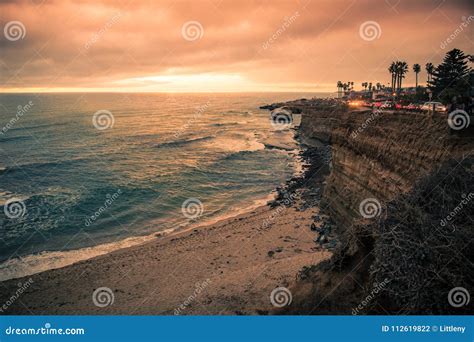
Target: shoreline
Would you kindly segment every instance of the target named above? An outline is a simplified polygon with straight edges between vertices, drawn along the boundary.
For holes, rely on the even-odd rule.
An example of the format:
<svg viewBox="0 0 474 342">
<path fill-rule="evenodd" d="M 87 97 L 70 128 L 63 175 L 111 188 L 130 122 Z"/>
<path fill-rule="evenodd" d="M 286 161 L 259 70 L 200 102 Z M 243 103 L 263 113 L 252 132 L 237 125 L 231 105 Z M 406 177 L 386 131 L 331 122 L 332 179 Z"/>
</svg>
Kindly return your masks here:
<svg viewBox="0 0 474 342">
<path fill-rule="evenodd" d="M 116 250 L 65 266 L 24 277 L 1 281 L 6 291 L 0 297 L 0 302 L 7 302 L 19 283 L 32 282 L 31 286 L 22 295 L 21 300 L 15 301 L 3 311 L 7 314 L 173 314 L 196 289 L 197 283 L 208 286 L 193 305 L 186 305 L 186 310 L 178 310 L 180 314 L 268 314 L 274 310 L 269 297 L 273 289 L 281 286 L 290 287 L 303 267 L 328 259 L 332 253 L 316 242 L 311 226 L 319 212 L 317 205 L 308 205 L 307 187 L 304 183 L 305 177 L 315 165 L 308 165 L 308 151 L 322 148 L 307 145 L 295 134 L 299 152 L 296 156 L 304 170 L 301 174 L 294 174 L 284 187 L 279 187 L 271 195 L 274 199 L 264 205 L 257 206 L 235 215 L 210 222 L 204 222 L 158 237 L 159 233 L 154 233 L 152 240 L 137 245 Z M 105 308 L 96 307 L 91 299 L 94 291 L 101 287 L 109 287 L 115 296 L 115 304 Z M 284 203 L 282 195 L 286 190 L 294 195 L 289 203 Z M 322 171 L 318 176 L 322 185 L 325 175 Z M 153 305 L 142 305 L 149 300 Z M 80 287 L 74 285 L 79 281 Z"/>
<path fill-rule="evenodd" d="M 0 282 L 23 278 L 36 274 L 69 266 L 79 262 L 84 261 L 108 254 L 115 251 L 145 244 L 166 236 L 173 236 L 182 232 L 216 224 L 220 222 L 249 212 L 261 206 L 265 206 L 277 196 L 275 187 L 271 192 L 264 196 L 256 197 L 250 200 L 241 201 L 230 208 L 237 210 L 227 210 L 223 213 L 218 214 L 195 222 L 190 221 L 175 227 L 153 232 L 143 235 L 125 237 L 111 242 L 105 242 L 98 245 L 90 246 L 67 250 L 49 250 L 4 260 L 0 262 Z M 262 142 L 266 148 L 284 152 L 292 156 L 295 162 L 295 166 L 292 177 L 298 177 L 303 171 L 304 166 L 300 156 L 302 150 L 302 146 L 293 133 L 292 142 L 279 142 L 267 147 L 267 142 Z M 295 126 L 299 125 L 300 118 Z M 247 205 L 249 201 L 252 203 Z"/>
<path fill-rule="evenodd" d="M 276 197 L 275 190 L 268 196 L 253 200 L 253 204 L 245 207 L 241 207 L 236 213 L 227 213 L 211 217 L 202 222 L 194 222 L 187 225 L 155 232 L 145 235 L 128 237 L 114 242 L 103 243 L 98 245 L 62 251 L 45 251 L 27 255 L 12 259 L 7 259 L 0 263 L 0 283 L 6 281 L 28 277 L 36 274 L 66 267 L 120 250 L 143 245 L 152 242 L 153 240 L 165 237 L 171 237 L 195 229 L 204 228 L 211 225 L 218 224 L 224 221 L 249 212 L 264 206 Z M 25 265 L 26 263 L 29 270 L 16 270 L 12 271 L 7 268 Z M 15 274 L 15 276 L 10 275 Z"/>
<path fill-rule="evenodd" d="M 271 291 L 278 286 L 290 286 L 299 270 L 306 265 L 319 262 L 329 258 L 331 253 L 316 246 L 308 225 L 317 210 L 299 211 L 295 208 L 287 208 L 279 214 L 279 218 L 263 229 L 254 229 L 270 216 L 273 209 L 265 206 L 214 225 L 183 232 L 141 245 L 120 250 L 62 268 L 44 272 L 29 277 L 2 282 L 5 290 L 0 297 L 1 303 L 6 303 L 21 283 L 31 283 L 27 290 L 5 310 L 6 314 L 173 314 L 203 283 L 208 284 L 196 300 L 179 314 L 267 314 L 274 309 L 269 299 Z M 95 306 L 92 299 L 94 291 L 102 287 L 110 288 L 114 294 L 114 304 L 103 308 Z"/>
</svg>

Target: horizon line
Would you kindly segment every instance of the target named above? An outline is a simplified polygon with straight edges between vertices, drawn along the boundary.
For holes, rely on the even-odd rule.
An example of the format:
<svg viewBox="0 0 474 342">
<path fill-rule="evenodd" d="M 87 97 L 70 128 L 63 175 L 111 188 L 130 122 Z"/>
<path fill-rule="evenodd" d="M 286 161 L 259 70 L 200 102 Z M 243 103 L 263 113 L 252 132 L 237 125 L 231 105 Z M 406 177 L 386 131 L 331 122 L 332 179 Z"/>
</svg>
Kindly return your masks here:
<svg viewBox="0 0 474 342">
<path fill-rule="evenodd" d="M 174 92 L 170 91 L 96 91 L 92 90 L 82 91 L 69 91 L 64 91 L 0 91 L 0 94 L 33 94 L 37 93 L 52 94 L 58 94 L 67 93 L 71 94 L 86 93 L 95 93 L 99 94 L 114 93 L 122 93 L 145 94 L 143 93 L 152 94 L 209 94 L 211 93 L 216 94 L 247 93 L 313 93 L 317 94 L 326 93 L 330 94 L 333 93 L 337 93 L 337 91 L 298 91 L 294 90 L 290 91 L 178 91 Z"/>
</svg>

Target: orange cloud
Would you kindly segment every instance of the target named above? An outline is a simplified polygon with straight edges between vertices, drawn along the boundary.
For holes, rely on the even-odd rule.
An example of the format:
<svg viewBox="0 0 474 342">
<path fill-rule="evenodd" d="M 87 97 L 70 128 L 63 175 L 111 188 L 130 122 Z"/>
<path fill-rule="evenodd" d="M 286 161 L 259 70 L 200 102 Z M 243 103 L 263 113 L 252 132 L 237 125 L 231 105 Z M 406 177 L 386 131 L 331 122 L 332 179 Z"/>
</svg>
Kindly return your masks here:
<svg viewBox="0 0 474 342">
<path fill-rule="evenodd" d="M 394 59 L 404 59 L 410 64 L 439 63 L 446 51 L 455 47 L 471 52 L 473 27 L 469 26 L 443 49 L 441 45 L 472 12 L 473 7 L 469 1 L 358 1 L 352 0 L 328 1 L 223 1 L 219 0 L 187 1 L 25 1 L 1 2 L 0 9 L 2 28 L 0 39 L 0 79 L 3 91 L 56 90 L 191 91 L 267 91 L 310 90 L 319 91 L 334 90 L 336 80 L 360 82 L 367 81 L 387 83 L 389 77 L 386 66 Z M 24 39 L 9 40 L 3 29 L 11 21 L 20 21 L 26 30 Z M 377 22 L 380 30 L 374 39 L 361 37 L 360 26 L 367 21 Z M 190 22 L 197 22 L 187 32 L 182 26 Z M 407 84 L 414 83 L 414 76 L 407 75 Z M 426 78 L 422 72 L 420 80 Z"/>
</svg>

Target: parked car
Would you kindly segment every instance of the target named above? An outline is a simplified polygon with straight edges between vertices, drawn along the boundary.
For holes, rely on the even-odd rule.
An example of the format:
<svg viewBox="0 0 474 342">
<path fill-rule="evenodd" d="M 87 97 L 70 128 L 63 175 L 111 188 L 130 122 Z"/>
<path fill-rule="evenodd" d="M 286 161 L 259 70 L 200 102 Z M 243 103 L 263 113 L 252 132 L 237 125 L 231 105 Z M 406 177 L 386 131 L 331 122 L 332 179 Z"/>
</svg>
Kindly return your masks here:
<svg viewBox="0 0 474 342">
<path fill-rule="evenodd" d="M 447 107 L 440 102 L 439 102 L 429 101 L 431 102 L 426 102 L 422 105 L 421 109 L 424 111 L 429 111 L 433 110 L 433 105 L 434 107 L 434 111 L 437 112 L 446 112 L 447 108 Z"/>
<path fill-rule="evenodd" d="M 377 102 L 373 102 L 372 105 L 373 108 L 380 108 L 382 104 L 382 102 L 380 101 L 375 101 Z"/>
<path fill-rule="evenodd" d="M 403 109 L 411 111 L 417 111 L 421 110 L 421 106 L 418 104 L 414 103 L 410 103 L 408 104 L 403 106 Z"/>
<path fill-rule="evenodd" d="M 395 108 L 395 103 L 392 101 L 386 101 L 382 103 L 380 107 L 382 109 L 391 109 Z"/>
</svg>

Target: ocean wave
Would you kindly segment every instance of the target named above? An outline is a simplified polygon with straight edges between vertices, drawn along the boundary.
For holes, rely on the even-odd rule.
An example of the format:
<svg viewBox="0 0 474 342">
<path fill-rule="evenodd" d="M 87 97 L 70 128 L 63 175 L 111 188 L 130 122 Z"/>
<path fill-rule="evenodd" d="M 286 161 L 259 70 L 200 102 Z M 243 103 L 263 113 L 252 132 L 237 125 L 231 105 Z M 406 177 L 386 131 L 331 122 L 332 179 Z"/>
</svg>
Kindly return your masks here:
<svg viewBox="0 0 474 342">
<path fill-rule="evenodd" d="M 23 127 L 25 128 L 23 129 L 31 130 L 33 129 L 47 127 L 47 128 L 52 127 L 64 126 L 68 126 L 69 124 L 69 122 L 62 122 L 54 123 L 50 122 L 46 124 L 41 124 L 30 126 Z"/>
<path fill-rule="evenodd" d="M 21 141 L 30 140 L 33 138 L 30 136 L 20 136 L 6 137 L 0 136 L 0 142 L 4 143 L 7 142 L 16 142 Z"/>
<path fill-rule="evenodd" d="M 265 197 L 243 202 L 241 205 L 227 208 L 226 212 L 219 215 L 215 215 L 199 223 L 180 225 L 176 227 L 156 232 L 146 235 L 129 237 L 115 242 L 105 243 L 90 247 L 61 251 L 44 251 L 15 258 L 11 258 L 0 263 L 0 281 L 23 277 L 50 270 L 65 267 L 75 263 L 110 253 L 114 251 L 143 244 L 165 236 L 173 235 L 177 233 L 215 224 L 220 221 L 234 217 L 253 210 L 267 203 L 276 197 L 274 192 Z"/>
<path fill-rule="evenodd" d="M 162 143 L 155 144 L 154 147 L 160 148 L 163 147 L 174 147 L 181 146 L 193 143 L 209 140 L 214 138 L 214 136 L 207 136 L 203 137 L 186 139 L 181 139 L 169 141 L 166 141 Z"/>
<path fill-rule="evenodd" d="M 17 194 L 7 191 L 0 191 L 0 206 L 2 206 L 10 199 L 14 198 L 23 202 L 27 201 L 31 196 L 22 194 Z"/>
<path fill-rule="evenodd" d="M 84 158 L 78 158 L 76 159 L 63 160 L 48 162 L 40 162 L 26 163 L 19 165 L 11 166 L 7 166 L 0 170 L 0 174 L 8 174 L 28 169 L 32 169 L 38 171 L 44 169 L 54 168 L 60 166 L 65 166 L 74 164 L 80 162 L 87 162 L 88 160 Z"/>
<path fill-rule="evenodd" d="M 144 243 L 154 238 L 154 234 L 149 236 L 131 237 L 121 241 L 73 250 L 65 251 L 44 251 L 37 254 L 32 254 L 17 258 L 12 258 L 0 264 L 0 281 L 3 281 L 26 276 L 53 269 L 64 267 L 80 261 L 106 254 L 118 249 L 125 248 Z"/>
<path fill-rule="evenodd" d="M 50 122 L 45 124 L 40 124 L 28 126 L 24 126 L 12 127 L 7 131 L 12 132 L 13 132 L 20 131 L 18 132 L 25 131 L 29 131 L 34 130 L 40 128 L 46 128 L 62 126 L 66 126 L 70 123 L 66 122 L 53 123 Z"/>
<path fill-rule="evenodd" d="M 259 141 L 255 134 L 251 133 L 245 134 L 236 134 L 229 136 L 221 136 L 210 140 L 206 143 L 204 147 L 210 149 L 233 153 L 245 151 L 252 152 L 265 149 L 265 145 Z"/>
<path fill-rule="evenodd" d="M 138 140 L 142 141 L 144 139 L 157 139 L 161 138 L 162 134 L 154 133 L 144 133 L 140 134 L 137 134 L 128 136 L 127 139 L 130 140 Z"/>
</svg>

